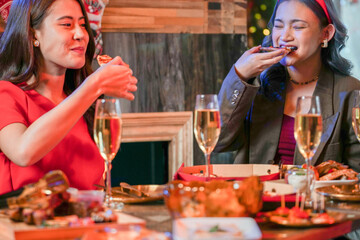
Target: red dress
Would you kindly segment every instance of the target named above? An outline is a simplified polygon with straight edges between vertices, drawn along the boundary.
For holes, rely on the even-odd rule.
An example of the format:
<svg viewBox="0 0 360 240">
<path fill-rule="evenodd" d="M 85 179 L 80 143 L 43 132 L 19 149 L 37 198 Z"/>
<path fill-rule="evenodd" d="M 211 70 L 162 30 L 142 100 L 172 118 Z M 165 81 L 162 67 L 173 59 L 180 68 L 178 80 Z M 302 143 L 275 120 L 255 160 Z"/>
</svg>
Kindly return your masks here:
<svg viewBox="0 0 360 240">
<path fill-rule="evenodd" d="M 82 190 L 89 189 L 95 189 L 94 184 L 98 184 L 101 180 L 104 169 L 104 161 L 99 152 L 87 129 L 86 121 L 82 117 L 60 143 L 38 162 L 28 167 L 20 167 L 12 162 L 0 151 L 0 194 L 15 190 L 27 184 L 38 181 L 43 175 L 52 170 L 60 169 L 65 173 L 69 180 L 71 186 Z M 11 123 L 22 123 L 27 126 L 31 124 L 42 115 L 55 107 L 55 104 L 34 90 L 23 91 L 21 88 L 7 81 L 0 81 L 0 130 Z M 45 128 L 44 131 L 49 131 Z"/>
</svg>

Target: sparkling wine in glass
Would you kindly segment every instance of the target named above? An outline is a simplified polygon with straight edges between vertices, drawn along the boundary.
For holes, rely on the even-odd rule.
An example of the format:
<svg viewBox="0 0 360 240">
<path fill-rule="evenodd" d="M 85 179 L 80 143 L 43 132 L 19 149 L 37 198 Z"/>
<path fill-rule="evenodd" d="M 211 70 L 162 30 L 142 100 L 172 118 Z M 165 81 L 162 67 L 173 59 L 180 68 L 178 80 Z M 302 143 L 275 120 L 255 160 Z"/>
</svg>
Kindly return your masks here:
<svg viewBox="0 0 360 240">
<path fill-rule="evenodd" d="M 196 98 L 195 112 L 194 127 L 194 131 L 195 137 L 200 148 L 204 152 L 206 164 L 206 177 L 209 178 L 210 176 L 210 155 L 214 148 L 218 140 L 220 133 L 221 124 L 220 123 L 220 116 L 217 95 L 213 94 L 208 94 L 204 95 L 197 95 Z"/>
<path fill-rule="evenodd" d="M 360 90 L 355 90 L 354 93 L 354 99 L 352 111 L 352 125 L 356 136 L 359 142 L 360 142 Z"/>
<path fill-rule="evenodd" d="M 307 178 L 306 191 L 305 206 L 310 207 L 312 206 L 311 193 L 311 188 L 312 182 L 311 175 L 307 173 L 311 172 L 311 160 L 315 153 L 317 149 L 321 139 L 322 131 L 322 120 L 320 108 L 320 98 L 317 96 L 302 96 L 297 99 L 296 112 L 295 123 L 295 127 L 294 131 L 296 142 L 300 152 L 305 159 L 305 161 L 307 168 L 306 172 Z"/>
<path fill-rule="evenodd" d="M 118 208 L 122 207 L 122 203 L 114 203 L 112 198 L 111 189 L 111 163 L 118 151 L 120 146 L 121 140 L 121 135 L 122 125 L 120 103 L 119 99 L 113 98 L 107 98 L 105 99 L 98 99 L 96 102 L 95 114 L 94 131 L 94 139 L 102 157 L 104 158 L 106 165 L 106 188 L 104 206 L 110 208 Z"/>
</svg>

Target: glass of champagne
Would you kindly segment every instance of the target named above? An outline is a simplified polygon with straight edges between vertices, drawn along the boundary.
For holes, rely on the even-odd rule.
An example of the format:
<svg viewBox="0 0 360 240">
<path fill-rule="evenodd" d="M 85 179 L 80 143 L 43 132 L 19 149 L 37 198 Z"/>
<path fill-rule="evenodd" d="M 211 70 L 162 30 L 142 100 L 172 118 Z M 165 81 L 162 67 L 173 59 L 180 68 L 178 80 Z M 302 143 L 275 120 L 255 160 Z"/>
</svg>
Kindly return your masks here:
<svg viewBox="0 0 360 240">
<path fill-rule="evenodd" d="M 209 178 L 210 176 L 210 155 L 214 148 L 219 138 L 221 125 L 220 120 L 220 115 L 218 102 L 217 95 L 213 94 L 208 94 L 204 95 L 197 95 L 196 98 L 195 112 L 194 127 L 194 131 L 195 137 L 200 148 L 204 152 L 206 164 L 206 177 Z"/>
<path fill-rule="evenodd" d="M 297 99 L 295 125 L 294 133 L 298 148 L 300 152 L 303 156 L 307 167 L 306 172 L 306 178 L 305 207 L 312 207 L 311 192 L 311 187 L 313 180 L 310 173 L 311 171 L 311 160 L 315 153 L 320 142 L 322 133 L 322 120 L 320 108 L 320 98 L 317 96 L 302 96 Z"/>
<path fill-rule="evenodd" d="M 95 112 L 94 133 L 94 139 L 96 144 L 99 149 L 101 156 L 104 158 L 106 165 L 105 169 L 106 173 L 106 189 L 105 193 L 104 206 L 110 208 L 122 208 L 123 203 L 114 203 L 112 198 L 111 189 L 111 162 L 116 155 L 119 149 L 121 141 L 121 135 L 122 125 L 120 103 L 119 99 L 115 98 L 106 98 L 104 99 L 98 99 L 96 102 Z"/>
<path fill-rule="evenodd" d="M 356 136 L 359 142 L 360 142 L 360 90 L 355 90 L 354 93 L 354 99 L 352 111 L 352 125 Z"/>
</svg>

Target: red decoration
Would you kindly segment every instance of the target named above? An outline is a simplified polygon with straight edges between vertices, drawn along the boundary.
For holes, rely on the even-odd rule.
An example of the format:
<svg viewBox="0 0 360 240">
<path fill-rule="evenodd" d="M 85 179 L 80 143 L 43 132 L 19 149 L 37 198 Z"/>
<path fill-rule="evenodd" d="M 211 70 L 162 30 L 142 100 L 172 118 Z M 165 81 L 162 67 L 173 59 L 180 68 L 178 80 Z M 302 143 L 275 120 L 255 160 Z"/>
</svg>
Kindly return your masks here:
<svg viewBox="0 0 360 240">
<path fill-rule="evenodd" d="M 12 0 L 0 0 L 0 12 L 1 16 L 5 22 L 6 24 L 7 20 L 9 13 L 12 2 Z"/>
<path fill-rule="evenodd" d="M 326 4 L 325 4 L 324 0 L 315 0 L 322 8 L 326 15 L 327 19 L 329 23 L 333 23 L 332 22 L 329 15 Z"/>
<path fill-rule="evenodd" d="M 87 14 L 89 19 L 90 25 L 93 30 L 96 48 L 94 59 L 98 55 L 102 53 L 103 45 L 101 30 L 101 21 L 105 7 L 109 1 L 105 0 L 83 0 Z"/>
</svg>

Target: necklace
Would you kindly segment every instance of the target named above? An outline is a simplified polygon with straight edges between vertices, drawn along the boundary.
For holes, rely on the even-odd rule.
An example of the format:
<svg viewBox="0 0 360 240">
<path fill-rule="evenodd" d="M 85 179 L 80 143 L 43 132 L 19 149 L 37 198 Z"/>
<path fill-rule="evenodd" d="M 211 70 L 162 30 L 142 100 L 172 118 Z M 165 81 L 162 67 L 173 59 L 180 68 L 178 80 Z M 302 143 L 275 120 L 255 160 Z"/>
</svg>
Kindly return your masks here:
<svg viewBox="0 0 360 240">
<path fill-rule="evenodd" d="M 319 76 L 318 75 L 316 76 L 312 79 L 308 81 L 304 82 L 298 82 L 294 80 L 290 77 L 290 81 L 296 85 L 306 85 L 310 83 L 314 82 L 318 80 Z"/>
</svg>

